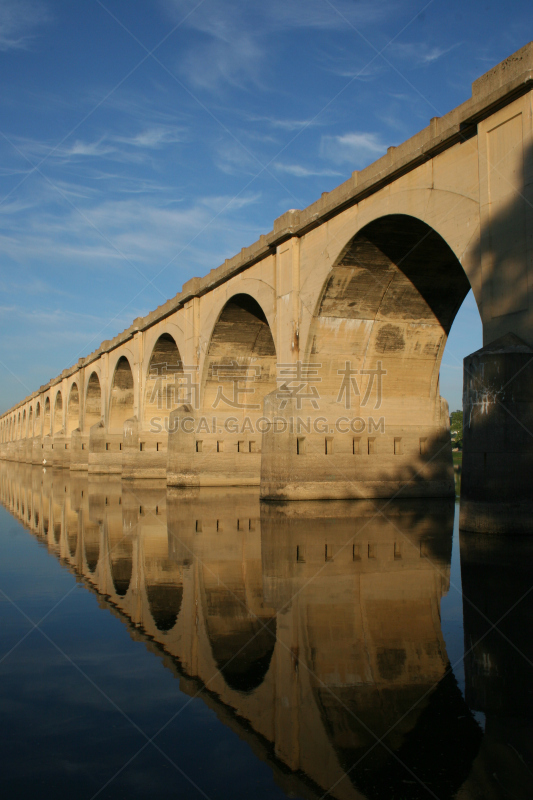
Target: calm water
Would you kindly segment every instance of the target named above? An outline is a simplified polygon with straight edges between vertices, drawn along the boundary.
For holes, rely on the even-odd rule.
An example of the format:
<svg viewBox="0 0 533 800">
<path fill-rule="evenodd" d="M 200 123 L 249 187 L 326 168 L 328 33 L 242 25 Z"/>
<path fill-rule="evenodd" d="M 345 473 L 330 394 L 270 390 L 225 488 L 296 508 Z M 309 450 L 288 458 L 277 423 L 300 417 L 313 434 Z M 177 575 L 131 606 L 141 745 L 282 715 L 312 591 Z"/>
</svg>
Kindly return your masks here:
<svg viewBox="0 0 533 800">
<path fill-rule="evenodd" d="M 2 796 L 9 798 L 184 798 L 379 798 L 384 800 L 533 798 L 533 536 L 506 540 L 460 534 L 454 524 L 455 504 L 442 501 L 340 502 L 261 505 L 256 491 L 167 491 L 165 485 L 130 484 L 0 463 L 0 663 Z"/>
</svg>

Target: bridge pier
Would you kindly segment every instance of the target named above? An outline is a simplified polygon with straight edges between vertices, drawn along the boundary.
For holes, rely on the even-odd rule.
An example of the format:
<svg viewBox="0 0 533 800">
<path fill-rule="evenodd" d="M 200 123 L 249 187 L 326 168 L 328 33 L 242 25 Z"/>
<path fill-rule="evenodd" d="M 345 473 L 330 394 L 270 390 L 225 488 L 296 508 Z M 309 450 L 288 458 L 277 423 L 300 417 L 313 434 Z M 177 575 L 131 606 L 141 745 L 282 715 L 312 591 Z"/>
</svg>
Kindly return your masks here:
<svg viewBox="0 0 533 800">
<path fill-rule="evenodd" d="M 89 446 L 88 469 L 88 474 L 122 474 L 122 456 L 123 434 L 114 432 L 110 433 L 101 421 L 91 427 L 89 437 Z"/>
<path fill-rule="evenodd" d="M 207 414 L 194 410 L 190 406 L 171 413 L 169 423 L 167 481 L 168 486 L 187 486 L 191 487 L 208 486 L 256 486 L 260 484 L 262 451 L 262 437 L 250 419 L 249 425 L 239 424 L 238 418 L 232 418 L 232 425 L 228 425 L 229 419 L 222 421 L 212 416 L 215 412 Z"/>
<path fill-rule="evenodd" d="M 408 424 L 387 426 L 385 415 L 378 424 L 372 419 L 366 423 L 359 417 L 340 416 L 333 403 L 321 405 L 319 415 L 311 419 L 298 410 L 297 397 L 279 399 L 274 392 L 265 398 L 264 415 L 271 421 L 268 430 L 263 434 L 261 474 L 261 498 L 282 500 L 414 497 L 454 497 L 454 483 L 447 402 L 441 399 L 440 415 L 433 425 Z"/>
<path fill-rule="evenodd" d="M 153 433 L 149 431 L 144 431 L 136 416 L 125 421 L 122 448 L 122 477 L 126 479 L 165 479 L 167 470 L 167 433 Z"/>
<path fill-rule="evenodd" d="M 42 437 L 41 462 L 42 463 L 46 462 L 46 466 L 49 467 L 53 466 L 54 462 L 53 439 L 51 435 L 48 434 Z"/>
<path fill-rule="evenodd" d="M 65 434 L 64 429 L 52 437 L 52 445 L 54 453 L 53 462 L 55 467 L 68 469 L 70 466 L 70 437 Z"/>
<path fill-rule="evenodd" d="M 32 451 L 33 439 L 29 438 L 23 441 L 23 459 L 25 463 L 30 464 L 32 463 Z"/>
<path fill-rule="evenodd" d="M 32 442 L 31 463 L 33 465 L 41 465 L 43 458 L 43 441 L 41 436 L 33 438 Z"/>
<path fill-rule="evenodd" d="M 73 430 L 70 437 L 70 471 L 88 471 L 89 447 L 89 436 L 78 429 Z"/>
<path fill-rule="evenodd" d="M 533 349 L 514 334 L 507 334 L 464 359 L 464 385 L 463 408 L 464 419 L 460 527 L 464 530 L 486 533 L 533 533 L 533 500 L 531 477 L 533 470 Z"/>
</svg>

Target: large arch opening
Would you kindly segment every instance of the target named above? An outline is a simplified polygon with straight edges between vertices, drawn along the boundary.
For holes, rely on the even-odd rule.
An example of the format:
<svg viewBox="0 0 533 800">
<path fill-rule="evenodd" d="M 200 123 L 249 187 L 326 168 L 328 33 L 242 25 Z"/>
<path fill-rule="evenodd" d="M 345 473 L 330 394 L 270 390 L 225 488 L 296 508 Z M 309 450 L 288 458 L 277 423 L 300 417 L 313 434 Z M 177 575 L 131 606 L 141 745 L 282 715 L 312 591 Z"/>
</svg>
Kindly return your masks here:
<svg viewBox="0 0 533 800">
<path fill-rule="evenodd" d="M 246 294 L 237 294 L 226 303 L 213 330 L 205 363 L 201 390 L 203 408 L 216 410 L 217 416 L 261 416 L 264 396 L 276 388 L 276 351 L 273 337 L 266 317 L 261 307 L 254 298 Z"/>
<path fill-rule="evenodd" d="M 344 496 L 389 496 L 400 489 L 407 496 L 441 496 L 454 494 L 448 408 L 440 393 L 440 367 L 450 328 L 471 286 L 455 253 L 437 232 L 417 218 L 399 214 L 386 216 L 369 223 L 348 242 L 326 278 L 317 300 L 301 356 L 308 375 L 302 375 L 302 412 L 311 407 L 327 421 L 327 430 L 307 435 L 300 451 L 300 439 L 295 445 L 295 453 L 313 456 L 313 473 L 309 479 L 309 459 L 297 459 L 287 476 L 281 474 L 278 482 L 277 464 L 272 460 L 272 491 L 299 492 L 306 482 L 307 497 L 326 498 Z"/>
<path fill-rule="evenodd" d="M 439 368 L 447 337 L 454 319 L 470 288 L 468 279 L 456 256 L 439 234 L 422 221 L 406 215 L 390 215 L 374 221 L 361 230 L 349 243 L 328 276 L 311 329 L 308 347 L 309 362 L 320 364 L 322 390 L 331 395 L 339 396 L 347 360 L 353 369 L 375 369 L 378 361 L 386 371 L 383 381 L 383 399 L 393 399 L 406 410 L 412 410 L 422 397 L 425 401 L 424 413 L 431 416 L 439 396 Z M 357 405 L 365 396 L 371 377 L 358 373 L 359 399 L 352 393 L 351 401 Z M 377 405 L 373 396 L 371 408 Z"/>
<path fill-rule="evenodd" d="M 54 409 L 53 421 L 52 434 L 55 435 L 61 431 L 63 427 L 63 403 L 62 398 L 61 391 L 58 391 L 55 398 Z"/>
<path fill-rule="evenodd" d="M 180 354 L 174 338 L 169 333 L 164 333 L 157 340 L 152 351 L 147 371 L 144 407 L 144 428 L 149 431 L 151 427 L 151 421 L 155 418 L 161 419 L 169 416 L 170 412 L 178 407 L 178 391 L 177 376 L 183 374 L 183 366 Z"/>
<path fill-rule="evenodd" d="M 118 432 L 122 432 L 124 423 L 128 419 L 132 417 L 134 413 L 134 383 L 133 374 L 128 359 L 123 355 L 118 361 L 114 373 L 110 401 L 109 424 L 109 429 Z"/>
<path fill-rule="evenodd" d="M 101 420 L 102 416 L 102 403 L 100 382 L 96 372 L 92 372 L 87 385 L 84 428 L 87 431 Z"/>
<path fill-rule="evenodd" d="M 46 436 L 50 435 L 51 431 L 51 420 L 50 399 L 48 395 L 45 400 L 44 406 L 43 429 L 43 435 Z"/>
<path fill-rule="evenodd" d="M 78 387 L 76 383 L 73 383 L 70 390 L 68 401 L 67 410 L 66 431 L 67 435 L 71 435 L 72 431 L 79 427 L 80 404 Z"/>
</svg>

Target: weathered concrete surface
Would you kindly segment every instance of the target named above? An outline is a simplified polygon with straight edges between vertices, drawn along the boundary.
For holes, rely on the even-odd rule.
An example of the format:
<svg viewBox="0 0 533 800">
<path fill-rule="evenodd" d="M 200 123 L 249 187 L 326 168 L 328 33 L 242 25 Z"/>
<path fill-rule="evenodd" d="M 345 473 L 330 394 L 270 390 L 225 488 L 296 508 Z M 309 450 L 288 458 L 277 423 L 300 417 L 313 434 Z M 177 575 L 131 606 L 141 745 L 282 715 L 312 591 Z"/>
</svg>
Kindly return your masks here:
<svg viewBox="0 0 533 800">
<path fill-rule="evenodd" d="M 304 210 L 291 210 L 277 219 L 271 232 L 204 278 L 193 278 L 175 297 L 58 376 L 0 418 L 0 458 L 29 462 L 25 439 L 33 439 L 31 460 L 96 473 L 121 473 L 132 480 L 166 475 L 172 485 L 262 485 L 263 497 L 303 498 L 451 494 L 448 413 L 439 392 L 439 369 L 449 329 L 470 286 L 480 309 L 485 347 L 511 333 L 533 348 L 532 300 L 533 272 L 533 44 L 528 45 L 474 83 L 471 98 L 386 155 Z M 292 435 L 273 441 L 273 413 L 289 422 L 288 406 L 294 393 L 296 415 L 312 421 L 296 460 Z M 169 421 L 184 405 L 193 408 L 194 428 L 169 430 Z M 509 484 L 520 459 L 507 459 Z"/>
</svg>

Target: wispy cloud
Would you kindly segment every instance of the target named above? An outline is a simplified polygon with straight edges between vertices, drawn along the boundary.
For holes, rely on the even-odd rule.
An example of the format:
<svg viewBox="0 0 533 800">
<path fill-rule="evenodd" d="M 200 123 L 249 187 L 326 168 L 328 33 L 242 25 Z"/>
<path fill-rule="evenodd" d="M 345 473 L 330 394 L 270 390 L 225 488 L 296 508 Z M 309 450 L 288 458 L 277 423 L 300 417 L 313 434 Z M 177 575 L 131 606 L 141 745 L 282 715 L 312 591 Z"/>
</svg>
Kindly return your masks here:
<svg viewBox="0 0 533 800">
<path fill-rule="evenodd" d="M 262 67 L 267 64 L 271 45 L 270 37 L 278 33 L 301 29 L 332 30 L 345 30 L 348 18 L 356 28 L 381 20 L 387 12 L 392 13 L 394 7 L 386 0 L 361 0 L 355 3 L 350 0 L 336 0 L 335 9 L 321 0 L 306 0 L 305 5 L 299 0 L 270 0 L 266 3 L 251 3 L 246 0 L 205 0 L 201 7 L 187 18 L 186 25 L 205 35 L 206 41 L 202 44 L 197 42 L 180 60 L 181 69 L 190 83 L 198 88 L 218 90 L 222 85 L 243 88 L 260 83 Z M 173 15 L 173 19 L 183 18 L 191 6 L 190 0 L 167 0 L 167 7 Z"/>
<path fill-rule="evenodd" d="M 30 222 L 25 214 L 18 219 L 6 218 L 3 232 L 0 224 L 0 258 L 17 264 L 52 263 L 56 266 L 74 266 L 99 272 L 124 268 L 131 272 L 131 264 L 138 265 L 143 273 L 160 270 L 179 250 L 187 246 L 194 234 L 209 228 L 209 235 L 213 240 L 213 254 L 208 240 L 203 241 L 204 252 L 197 251 L 192 258 L 193 262 L 215 266 L 221 261 L 226 241 L 237 235 L 233 228 L 228 231 L 227 216 L 258 201 L 260 195 L 248 193 L 234 200 L 229 196 L 203 197 L 187 208 L 162 202 L 161 197 L 129 197 L 125 199 L 110 199 L 100 203 L 85 203 L 79 210 L 48 207 L 34 213 Z M 246 224 L 240 224 L 241 233 Z"/>
<path fill-rule="evenodd" d="M 320 0 L 306 0 L 304 7 L 301 0 L 271 0 L 267 3 L 253 5 L 246 0 L 225 0 L 224 4 L 216 0 L 206 0 L 198 10 L 187 19 L 186 25 L 219 38 L 229 40 L 236 30 L 248 29 L 270 33 L 281 30 L 296 29 L 343 30 L 347 24 L 338 11 L 356 25 L 363 25 L 380 20 L 387 14 L 394 10 L 394 5 L 386 0 L 360 0 L 356 4 L 351 0 L 336 0 L 334 8 Z M 176 19 L 182 18 L 191 7 L 191 0 L 167 0 L 166 5 Z"/>
<path fill-rule="evenodd" d="M 355 168 L 359 169 L 364 167 L 381 156 L 386 152 L 387 146 L 378 134 L 370 132 L 352 132 L 337 136 L 323 136 L 321 140 L 320 152 L 321 156 L 330 160 L 337 164 L 348 162 Z"/>
<path fill-rule="evenodd" d="M 217 38 L 213 41 L 200 45 L 189 51 L 182 61 L 182 71 L 186 76 L 189 83 L 198 88 L 214 90 L 223 85 L 230 85 L 237 88 L 244 88 L 252 84 L 256 86 L 260 83 L 260 71 L 265 55 L 264 51 L 246 32 L 241 32 L 236 42 L 232 42 Z"/>
<path fill-rule="evenodd" d="M 431 46 L 424 42 L 416 42 L 408 43 L 396 42 L 391 45 L 390 52 L 398 57 L 403 61 L 414 67 L 425 66 L 432 64 L 461 45 L 461 42 L 457 42 L 447 47 Z"/>
<path fill-rule="evenodd" d="M 114 141 L 133 147 L 152 149 L 157 149 L 165 145 L 179 143 L 183 142 L 187 140 L 186 132 L 183 128 L 159 126 L 158 127 L 148 128 L 132 136 L 127 137 L 123 136 L 112 137 Z"/>
<path fill-rule="evenodd" d="M 35 29 L 49 20 L 50 15 L 45 6 L 38 2 L 32 2 L 28 0 L 0 0 L 0 51 L 5 51 L 28 48 L 35 35 Z"/>
<path fill-rule="evenodd" d="M 245 174 L 246 175 L 254 175 L 258 172 L 259 164 L 257 160 L 242 146 L 235 142 L 224 141 L 219 143 L 215 146 L 215 163 L 218 168 L 226 174 L 231 175 Z"/>
<path fill-rule="evenodd" d="M 249 114 L 244 115 L 247 122 L 254 123 L 260 123 L 275 129 L 290 131 L 298 130 L 307 127 L 314 127 L 326 124 L 323 120 L 317 119 L 303 119 L 283 118 Z"/>
<path fill-rule="evenodd" d="M 305 178 L 310 177 L 324 176 L 335 177 L 342 176 L 342 173 L 336 170 L 311 168 L 296 164 L 285 164 L 277 161 L 273 166 L 278 171 L 297 177 Z"/>
<path fill-rule="evenodd" d="M 238 197 L 233 197 L 229 195 L 208 197 L 202 198 L 200 202 L 217 213 L 224 211 L 233 211 L 241 209 L 250 205 L 256 204 L 261 198 L 260 193 L 242 195 Z"/>
<path fill-rule="evenodd" d="M 97 139 L 89 140 L 78 139 L 71 143 L 66 143 L 60 146 L 37 140 L 18 140 L 17 145 L 19 150 L 31 159 L 36 158 L 40 159 L 46 156 L 55 162 L 68 163 L 76 163 L 102 159 L 121 162 L 128 161 L 140 162 L 147 156 L 149 152 L 186 141 L 187 137 L 184 129 L 178 127 L 162 126 L 146 128 L 133 135 L 107 134 Z"/>
</svg>

